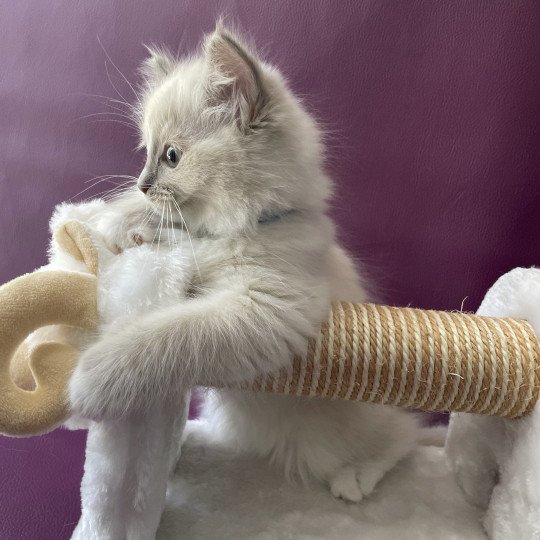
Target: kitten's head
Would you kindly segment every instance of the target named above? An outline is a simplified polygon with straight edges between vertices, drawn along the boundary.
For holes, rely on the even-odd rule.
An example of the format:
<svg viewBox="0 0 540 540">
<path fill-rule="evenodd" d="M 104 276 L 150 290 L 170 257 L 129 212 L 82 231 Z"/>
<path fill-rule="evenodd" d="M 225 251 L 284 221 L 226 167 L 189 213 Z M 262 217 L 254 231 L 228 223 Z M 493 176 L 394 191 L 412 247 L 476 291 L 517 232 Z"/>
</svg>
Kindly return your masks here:
<svg viewBox="0 0 540 540">
<path fill-rule="evenodd" d="M 143 65 L 146 88 L 141 98 L 140 117 L 141 141 L 147 152 L 147 160 L 137 185 L 158 208 L 179 217 L 180 211 L 190 229 L 217 234 L 233 233 L 255 226 L 262 214 L 277 214 L 292 209 L 322 212 L 329 194 L 331 184 L 322 169 L 323 148 L 316 124 L 289 90 L 283 79 L 277 71 L 257 58 L 236 36 L 218 25 L 217 29 L 205 39 L 201 54 L 195 57 L 176 60 L 164 50 L 150 49 L 150 56 Z"/>
</svg>

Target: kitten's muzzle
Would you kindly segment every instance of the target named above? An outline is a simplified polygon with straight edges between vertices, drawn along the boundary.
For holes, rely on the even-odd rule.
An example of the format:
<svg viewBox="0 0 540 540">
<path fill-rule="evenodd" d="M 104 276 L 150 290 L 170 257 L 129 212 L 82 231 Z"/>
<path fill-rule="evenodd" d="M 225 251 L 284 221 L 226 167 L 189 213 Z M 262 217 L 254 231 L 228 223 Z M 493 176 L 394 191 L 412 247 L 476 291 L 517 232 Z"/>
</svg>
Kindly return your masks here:
<svg viewBox="0 0 540 540">
<path fill-rule="evenodd" d="M 150 188 L 153 187 L 156 181 L 156 174 L 153 172 L 147 172 L 143 171 L 138 179 L 137 184 L 138 188 L 142 191 L 146 195 Z"/>
</svg>

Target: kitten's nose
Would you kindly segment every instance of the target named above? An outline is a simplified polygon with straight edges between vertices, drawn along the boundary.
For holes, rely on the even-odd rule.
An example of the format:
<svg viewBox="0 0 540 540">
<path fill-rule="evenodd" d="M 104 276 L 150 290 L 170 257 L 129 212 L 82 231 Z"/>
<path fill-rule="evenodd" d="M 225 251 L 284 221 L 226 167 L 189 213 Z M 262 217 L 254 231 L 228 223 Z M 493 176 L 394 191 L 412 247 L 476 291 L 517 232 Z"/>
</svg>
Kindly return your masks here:
<svg viewBox="0 0 540 540">
<path fill-rule="evenodd" d="M 155 182 L 155 173 L 147 173 L 143 171 L 140 176 L 137 183 L 138 187 L 142 193 L 146 194 Z"/>
</svg>

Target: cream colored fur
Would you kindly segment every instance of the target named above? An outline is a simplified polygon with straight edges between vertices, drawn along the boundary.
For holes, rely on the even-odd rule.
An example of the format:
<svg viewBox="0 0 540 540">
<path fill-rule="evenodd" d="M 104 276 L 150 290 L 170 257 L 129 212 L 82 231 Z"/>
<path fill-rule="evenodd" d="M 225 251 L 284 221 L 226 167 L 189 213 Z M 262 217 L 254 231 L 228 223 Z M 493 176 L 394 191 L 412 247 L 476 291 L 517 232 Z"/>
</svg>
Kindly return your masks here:
<svg viewBox="0 0 540 540">
<path fill-rule="evenodd" d="M 201 54 L 177 62 L 168 54 L 154 51 L 144 66 L 146 85 L 140 103 L 141 144 L 147 151 L 147 161 L 138 183 L 147 196 L 133 194 L 124 209 L 125 218 L 103 231 L 114 245 L 119 232 L 138 224 L 137 234 L 147 242 L 172 244 L 164 232 L 184 228 L 189 237 L 182 235 L 179 290 L 184 299 L 169 304 L 148 305 L 144 312 L 134 311 L 102 328 L 101 339 L 82 354 L 70 385 L 70 399 L 77 414 L 96 420 L 135 416 L 162 400 L 176 402 L 194 383 L 217 384 L 248 379 L 258 373 L 272 371 L 289 362 L 294 353 L 304 353 L 307 341 L 327 315 L 331 300 L 365 301 L 364 287 L 352 261 L 336 239 L 334 223 L 327 215 L 327 202 L 332 185 L 323 168 L 324 146 L 317 126 L 276 69 L 263 62 L 227 30 L 220 28 L 206 39 Z M 369 405 L 248 394 L 222 390 L 208 400 L 204 413 L 213 420 L 215 436 L 241 449 L 271 458 L 287 475 L 326 482 L 336 496 L 356 501 L 371 493 L 382 476 L 413 448 L 417 435 L 415 420 L 401 411 Z M 124 300 L 128 303 L 143 277 L 151 280 L 154 251 L 149 250 L 147 265 L 140 265 L 139 274 L 122 275 Z M 168 162 L 168 147 L 173 147 L 178 161 Z M 149 204 L 155 210 L 152 218 L 145 213 Z"/>
</svg>

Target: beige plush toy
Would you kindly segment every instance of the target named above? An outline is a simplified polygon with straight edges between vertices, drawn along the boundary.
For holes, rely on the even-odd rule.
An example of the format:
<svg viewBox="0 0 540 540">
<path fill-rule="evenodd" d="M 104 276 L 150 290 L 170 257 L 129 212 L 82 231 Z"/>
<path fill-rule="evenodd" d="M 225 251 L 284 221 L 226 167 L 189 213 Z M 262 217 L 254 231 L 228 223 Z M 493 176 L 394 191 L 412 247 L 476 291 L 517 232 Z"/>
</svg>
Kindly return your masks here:
<svg viewBox="0 0 540 540">
<path fill-rule="evenodd" d="M 89 233 L 82 224 L 72 221 L 63 225 L 55 232 L 54 240 L 61 249 L 86 265 L 87 272 L 42 269 L 15 279 L 0 288 L 0 432 L 14 436 L 32 435 L 50 430 L 63 421 L 69 414 L 66 392 L 67 383 L 79 352 L 67 343 L 45 342 L 32 349 L 25 339 L 34 331 L 50 325 L 65 325 L 89 329 L 94 327 L 98 321 L 97 298 L 97 281 L 98 257 Z"/>
<path fill-rule="evenodd" d="M 537 401 L 540 389 L 540 348 L 538 339 L 528 323 L 520 320 L 480 317 L 468 314 L 438 312 L 341 302 L 334 305 L 328 321 L 322 325 L 321 333 L 311 340 L 306 355 L 294 359 L 289 369 L 276 374 L 265 375 L 242 386 L 255 390 L 337 399 L 359 400 L 432 410 L 467 411 L 514 418 L 528 413 Z M 46 333 L 41 334 L 37 346 L 27 336 L 39 328 L 55 325 L 92 329 L 98 324 L 97 288 L 98 255 L 89 230 L 78 221 L 69 221 L 55 231 L 53 241 L 59 249 L 81 263 L 84 271 L 42 269 L 15 279 L 0 288 L 0 433 L 21 436 L 49 431 L 69 416 L 66 392 L 67 383 L 76 360 L 77 350 L 66 342 L 43 342 Z"/>
</svg>

